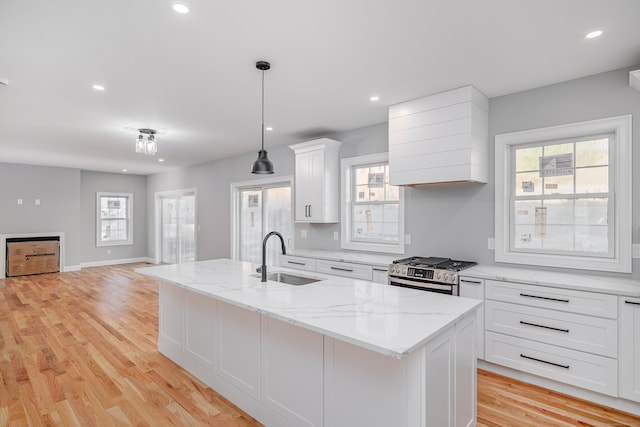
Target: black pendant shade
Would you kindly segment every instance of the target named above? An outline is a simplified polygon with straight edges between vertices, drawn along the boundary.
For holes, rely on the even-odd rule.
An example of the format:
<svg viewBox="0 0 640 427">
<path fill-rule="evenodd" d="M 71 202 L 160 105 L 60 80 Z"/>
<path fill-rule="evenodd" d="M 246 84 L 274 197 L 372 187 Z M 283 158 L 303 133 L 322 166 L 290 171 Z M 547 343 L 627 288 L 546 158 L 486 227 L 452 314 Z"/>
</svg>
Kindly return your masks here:
<svg viewBox="0 0 640 427">
<path fill-rule="evenodd" d="M 274 171 L 272 162 L 268 158 L 267 151 L 264 150 L 264 133 L 265 129 L 264 122 L 264 72 L 270 69 L 270 63 L 266 61 L 258 61 L 256 64 L 256 68 L 262 71 L 262 139 L 261 150 L 259 151 L 257 160 L 253 163 L 251 172 L 255 174 L 272 174 Z"/>
<path fill-rule="evenodd" d="M 267 151 L 263 150 L 259 150 L 258 157 L 254 162 L 252 166 L 252 173 L 257 174 L 272 174 L 274 171 L 272 162 L 268 158 Z"/>
</svg>

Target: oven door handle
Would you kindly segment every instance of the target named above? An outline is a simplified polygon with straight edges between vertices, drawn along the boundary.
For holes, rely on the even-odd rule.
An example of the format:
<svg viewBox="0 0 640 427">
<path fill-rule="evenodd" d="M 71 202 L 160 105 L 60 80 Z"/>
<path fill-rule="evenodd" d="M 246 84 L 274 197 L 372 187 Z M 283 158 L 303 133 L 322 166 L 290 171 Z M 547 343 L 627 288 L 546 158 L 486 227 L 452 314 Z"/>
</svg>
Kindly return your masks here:
<svg viewBox="0 0 640 427">
<path fill-rule="evenodd" d="M 395 277 L 389 275 L 389 284 L 397 283 L 401 285 L 419 286 L 423 284 L 428 286 L 428 288 L 434 289 L 438 289 L 448 291 L 457 286 L 452 284 L 450 285 L 444 285 L 428 281 L 414 280 L 408 280 Z M 424 287 L 427 289 L 427 286 Z"/>
</svg>

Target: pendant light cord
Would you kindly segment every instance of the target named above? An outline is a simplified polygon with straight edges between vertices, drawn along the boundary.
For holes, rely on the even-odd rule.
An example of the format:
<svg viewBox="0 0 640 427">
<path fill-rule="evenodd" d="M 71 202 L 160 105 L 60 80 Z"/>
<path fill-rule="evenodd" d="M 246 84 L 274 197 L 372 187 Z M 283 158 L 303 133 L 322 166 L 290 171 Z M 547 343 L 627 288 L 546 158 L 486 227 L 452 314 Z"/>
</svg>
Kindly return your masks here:
<svg viewBox="0 0 640 427">
<path fill-rule="evenodd" d="M 265 70 L 262 70 L 262 149 L 264 152 L 264 129 L 265 131 L 264 122 L 264 80 Z"/>
</svg>

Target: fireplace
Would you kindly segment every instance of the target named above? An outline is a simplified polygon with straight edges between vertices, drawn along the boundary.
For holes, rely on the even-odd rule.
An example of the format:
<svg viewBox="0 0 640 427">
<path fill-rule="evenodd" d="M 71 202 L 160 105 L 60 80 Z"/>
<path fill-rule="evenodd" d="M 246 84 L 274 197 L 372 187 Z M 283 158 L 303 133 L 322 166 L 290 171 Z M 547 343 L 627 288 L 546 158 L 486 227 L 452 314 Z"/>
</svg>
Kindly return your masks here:
<svg viewBox="0 0 640 427">
<path fill-rule="evenodd" d="M 1 257 L 3 260 L 0 270 L 0 277 L 10 277 L 57 272 L 61 271 L 64 251 L 64 233 L 31 233 L 19 235 L 0 235 L 0 239 Z"/>
</svg>

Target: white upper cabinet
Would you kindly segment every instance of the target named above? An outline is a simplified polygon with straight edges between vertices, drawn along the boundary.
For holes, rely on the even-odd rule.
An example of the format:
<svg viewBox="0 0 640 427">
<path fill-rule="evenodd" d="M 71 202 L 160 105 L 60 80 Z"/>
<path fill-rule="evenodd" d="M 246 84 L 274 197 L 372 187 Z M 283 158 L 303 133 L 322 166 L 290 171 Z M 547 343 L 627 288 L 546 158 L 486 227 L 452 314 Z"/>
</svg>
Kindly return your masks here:
<svg viewBox="0 0 640 427">
<path fill-rule="evenodd" d="M 341 142 L 325 138 L 314 140 L 289 146 L 295 153 L 295 221 L 313 223 L 334 223 L 339 222 L 340 215 L 339 208 L 339 164 L 338 153 Z"/>
<path fill-rule="evenodd" d="M 472 85 L 391 106 L 389 110 L 389 151 L 390 185 L 414 185 L 462 181 L 486 183 L 488 178 L 488 98 Z"/>
</svg>

